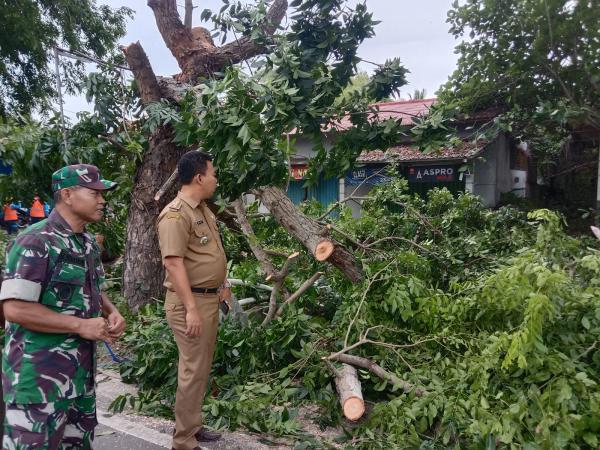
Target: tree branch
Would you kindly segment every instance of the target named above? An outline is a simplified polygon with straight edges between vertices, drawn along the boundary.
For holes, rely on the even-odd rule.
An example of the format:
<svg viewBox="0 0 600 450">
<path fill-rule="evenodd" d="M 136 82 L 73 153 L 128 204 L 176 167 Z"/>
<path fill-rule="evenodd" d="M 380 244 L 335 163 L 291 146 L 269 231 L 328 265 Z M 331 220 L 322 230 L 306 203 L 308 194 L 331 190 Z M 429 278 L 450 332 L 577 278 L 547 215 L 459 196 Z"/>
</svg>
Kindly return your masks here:
<svg viewBox="0 0 600 450">
<path fill-rule="evenodd" d="M 300 286 L 300 288 L 295 292 L 280 306 L 275 315 L 275 317 L 279 317 L 283 314 L 285 307 L 289 305 L 295 301 L 307 290 L 323 275 L 323 272 L 317 272 L 314 274 Z"/>
<path fill-rule="evenodd" d="M 325 358 L 325 359 L 334 360 L 368 370 L 375 375 L 389 382 L 403 390 L 405 393 L 414 392 L 415 395 L 420 397 L 427 394 L 427 391 L 416 387 L 414 385 L 399 378 L 394 374 L 387 371 L 377 364 L 369 359 L 352 355 L 341 354 L 334 357 Z"/>
<path fill-rule="evenodd" d="M 284 280 L 283 279 L 277 281 L 274 286 L 271 292 L 269 302 L 269 308 L 266 316 L 261 324 L 261 327 L 264 327 L 274 319 L 275 313 L 277 309 L 277 296 L 283 284 Z"/>
<path fill-rule="evenodd" d="M 248 37 L 242 37 L 215 50 L 215 56 L 228 60 L 230 64 L 234 64 L 258 55 L 263 53 L 266 49 L 262 46 L 259 46 Z M 262 26 L 261 27 L 264 35 L 272 35 L 277 29 L 286 12 L 288 5 L 287 0 L 275 0 L 268 11 Z"/>
<path fill-rule="evenodd" d="M 349 346 L 344 347 L 343 349 L 327 357 L 329 359 L 333 359 L 338 356 L 346 353 L 362 345 L 369 344 L 385 347 L 386 348 L 395 350 L 403 348 L 412 348 L 425 343 L 434 341 L 437 342 L 437 338 L 429 338 L 425 339 L 409 344 L 392 344 L 382 341 L 375 341 L 368 338 L 368 335 L 372 330 L 383 327 L 380 325 L 372 327 L 366 330 L 366 331 L 357 342 Z"/>
<path fill-rule="evenodd" d="M 316 219 L 317 221 L 321 221 L 324 219 L 332 212 L 343 204 L 349 201 L 355 201 L 373 199 L 373 197 L 357 196 L 351 195 L 339 201 L 338 201 L 331 205 L 327 211 Z"/>
<path fill-rule="evenodd" d="M 247 239 L 250 247 L 254 255 L 259 262 L 261 268 L 267 279 L 273 279 L 276 272 L 276 270 L 273 264 L 265 252 L 259 244 L 256 236 L 248 220 L 246 213 L 246 209 L 241 198 L 233 202 L 233 204 L 237 217 L 239 223 L 243 233 Z"/>
<path fill-rule="evenodd" d="M 193 49 L 197 46 L 194 40 L 190 29 L 187 29 L 181 21 L 177 8 L 176 0 L 148 0 L 147 4 L 153 11 L 159 31 L 165 43 L 177 61 L 183 72 L 185 68 L 182 63 Z"/>
<path fill-rule="evenodd" d="M 197 26 L 199 32 L 195 33 L 195 29 L 187 28 L 181 21 L 177 8 L 176 0 L 148 0 L 148 5 L 153 10 L 158 28 L 167 46 L 177 61 L 182 72 L 176 79 L 194 84 L 200 76 L 208 76 L 215 72 L 221 71 L 226 67 L 248 59 L 266 51 L 264 47 L 253 42 L 249 37 L 245 37 L 220 47 L 215 47 L 209 33 Z M 284 16 L 288 6 L 287 0 L 275 0 L 269 9 L 262 25 L 263 34 L 272 35 L 276 30 Z"/>
<path fill-rule="evenodd" d="M 117 141 L 114 137 L 106 135 L 98 134 L 97 136 L 98 138 L 107 142 L 125 152 L 129 151 L 128 150 L 121 142 Z"/>
<path fill-rule="evenodd" d="M 143 104 L 160 101 L 162 96 L 160 88 L 147 56 L 144 51 L 139 41 L 126 47 L 121 48 L 133 73 Z"/>
<path fill-rule="evenodd" d="M 187 29 L 191 31 L 192 29 L 192 24 L 193 10 L 194 8 L 192 0 L 185 0 L 185 10 L 184 21 L 184 25 Z"/>
</svg>

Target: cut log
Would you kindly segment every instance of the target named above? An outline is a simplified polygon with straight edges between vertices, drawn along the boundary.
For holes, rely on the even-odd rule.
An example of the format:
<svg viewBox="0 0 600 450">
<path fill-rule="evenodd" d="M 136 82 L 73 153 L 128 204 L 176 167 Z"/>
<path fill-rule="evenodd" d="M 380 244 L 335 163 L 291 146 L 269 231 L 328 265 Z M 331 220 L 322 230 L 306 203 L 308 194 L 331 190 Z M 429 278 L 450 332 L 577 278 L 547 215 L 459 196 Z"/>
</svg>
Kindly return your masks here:
<svg viewBox="0 0 600 450">
<path fill-rule="evenodd" d="M 333 355 L 330 355 L 327 359 L 333 360 L 359 367 L 369 370 L 370 372 L 400 388 L 406 393 L 413 392 L 416 396 L 420 397 L 427 394 L 426 390 L 417 387 L 403 380 L 399 379 L 396 375 L 385 370 L 380 366 L 374 362 L 366 358 L 353 355 L 341 354 L 337 354 Z"/>
<path fill-rule="evenodd" d="M 272 186 L 264 186 L 253 191 L 260 199 L 264 205 L 279 224 L 308 249 L 311 254 L 316 255 L 317 245 L 324 241 L 322 236 L 323 226 L 313 219 L 299 211 L 282 189 Z M 332 253 L 326 258 L 327 262 L 335 266 L 352 282 L 357 282 L 363 279 L 364 275 L 360 264 L 351 252 L 332 238 L 327 238 L 333 247 Z"/>
<path fill-rule="evenodd" d="M 333 253 L 335 248 L 334 244 L 328 240 L 323 240 L 317 244 L 314 255 L 317 260 L 322 262 L 327 260 Z"/>
<path fill-rule="evenodd" d="M 360 382 L 356 370 L 353 366 L 343 363 L 341 369 L 337 369 L 335 373 L 335 384 L 340 400 L 344 416 L 351 421 L 356 421 L 362 417 L 365 411 L 365 407 Z"/>
</svg>

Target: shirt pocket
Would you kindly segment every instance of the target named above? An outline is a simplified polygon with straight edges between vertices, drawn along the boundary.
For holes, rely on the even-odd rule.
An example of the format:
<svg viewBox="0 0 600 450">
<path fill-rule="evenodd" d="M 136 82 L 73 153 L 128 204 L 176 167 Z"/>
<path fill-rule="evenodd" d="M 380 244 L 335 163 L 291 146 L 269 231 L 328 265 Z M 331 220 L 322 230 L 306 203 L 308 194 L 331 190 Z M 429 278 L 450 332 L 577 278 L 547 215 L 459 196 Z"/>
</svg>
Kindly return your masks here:
<svg viewBox="0 0 600 450">
<path fill-rule="evenodd" d="M 203 249 L 206 249 L 212 245 L 214 239 L 210 229 L 206 223 L 196 224 L 193 227 L 193 232 L 191 237 L 193 246 L 195 247 L 199 247 Z"/>
<path fill-rule="evenodd" d="M 90 299 L 84 295 L 84 288 L 86 280 L 86 274 L 85 259 L 82 257 L 68 256 L 59 261 L 49 280 L 47 291 L 43 296 L 43 303 L 48 306 L 53 307 L 63 313 L 80 317 L 86 317 L 90 309 Z"/>
</svg>

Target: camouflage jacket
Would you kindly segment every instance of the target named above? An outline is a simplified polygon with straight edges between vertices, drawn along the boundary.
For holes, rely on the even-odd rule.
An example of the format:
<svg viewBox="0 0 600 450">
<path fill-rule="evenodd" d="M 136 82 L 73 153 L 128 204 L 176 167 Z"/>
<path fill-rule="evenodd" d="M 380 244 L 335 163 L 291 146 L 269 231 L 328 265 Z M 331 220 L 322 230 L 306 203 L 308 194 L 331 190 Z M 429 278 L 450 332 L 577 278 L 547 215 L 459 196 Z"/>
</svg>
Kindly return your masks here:
<svg viewBox="0 0 600 450">
<path fill-rule="evenodd" d="M 104 282 L 104 273 L 97 244 L 92 236 L 86 233 L 76 234 L 55 209 L 47 219 L 29 227 L 16 238 L 7 251 L 4 278 L 0 292 L 0 300 L 15 299 L 40 303 L 49 309 L 58 313 L 83 318 L 100 317 L 102 309 L 101 287 Z M 2 377 L 5 403 L 26 404 L 48 403 L 89 393 L 93 389 L 95 370 L 95 343 L 74 334 L 54 334 L 31 331 L 15 323 L 7 323 L 5 343 L 2 359 Z"/>
</svg>

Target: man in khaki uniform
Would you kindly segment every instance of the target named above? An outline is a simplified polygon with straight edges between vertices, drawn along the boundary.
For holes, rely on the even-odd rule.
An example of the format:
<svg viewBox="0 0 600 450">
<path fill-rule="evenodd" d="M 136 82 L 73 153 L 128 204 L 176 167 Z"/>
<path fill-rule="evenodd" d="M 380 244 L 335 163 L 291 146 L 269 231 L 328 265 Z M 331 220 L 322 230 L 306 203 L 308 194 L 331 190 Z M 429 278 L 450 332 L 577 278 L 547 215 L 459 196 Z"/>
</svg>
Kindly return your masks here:
<svg viewBox="0 0 600 450">
<path fill-rule="evenodd" d="M 230 292 L 226 284 L 226 258 L 219 234 L 215 217 L 204 202 L 213 195 L 217 185 L 214 168 L 208 154 L 198 151 L 192 151 L 185 154 L 178 163 L 178 172 L 182 187 L 176 198 L 164 208 L 157 220 L 158 235 L 164 265 L 166 269 L 165 285 L 167 289 L 165 307 L 167 320 L 174 334 L 179 352 L 178 379 L 175 407 L 176 428 L 172 446 L 174 450 L 199 449 L 198 442 L 214 441 L 220 438 L 220 434 L 209 431 L 202 427 L 201 409 L 212 364 L 219 318 L 219 302 L 230 298 Z"/>
</svg>

